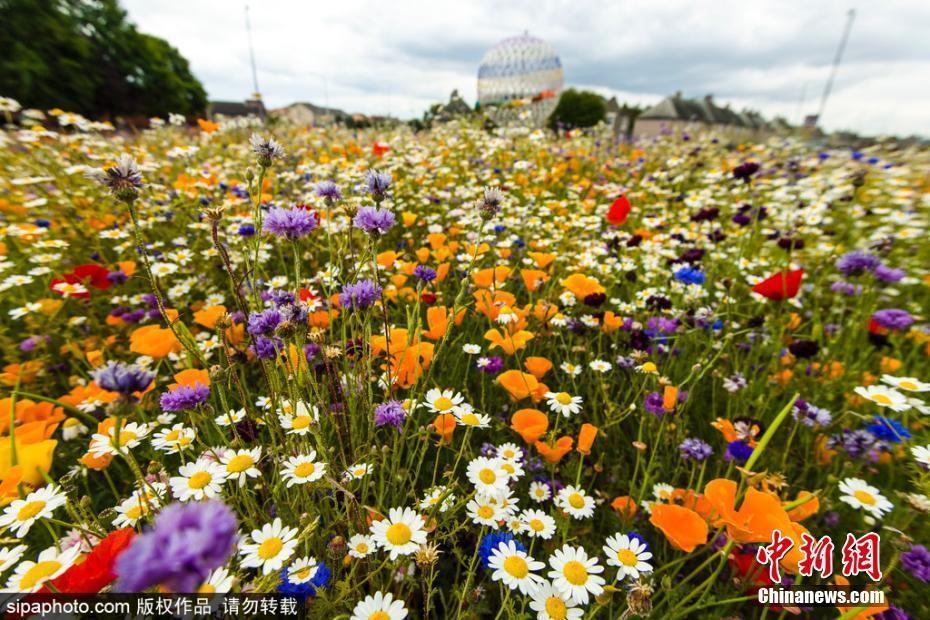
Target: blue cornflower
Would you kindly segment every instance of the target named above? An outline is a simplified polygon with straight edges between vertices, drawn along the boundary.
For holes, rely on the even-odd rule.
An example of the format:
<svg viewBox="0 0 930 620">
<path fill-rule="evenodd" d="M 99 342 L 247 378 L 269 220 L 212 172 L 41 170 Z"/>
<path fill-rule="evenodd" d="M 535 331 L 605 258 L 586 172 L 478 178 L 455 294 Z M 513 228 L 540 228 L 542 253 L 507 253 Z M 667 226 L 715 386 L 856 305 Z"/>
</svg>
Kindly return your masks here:
<svg viewBox="0 0 930 620">
<path fill-rule="evenodd" d="M 742 441 L 737 440 L 729 443 L 725 457 L 726 460 L 735 460 L 739 462 L 744 462 L 749 459 L 753 452 L 753 448 Z"/>
<path fill-rule="evenodd" d="M 699 285 L 703 285 L 705 281 L 705 274 L 699 270 L 691 267 L 685 266 L 676 271 L 674 274 L 675 279 L 686 284 Z"/>
<path fill-rule="evenodd" d="M 489 566 L 489 560 L 494 550 L 496 550 L 500 544 L 504 544 L 513 541 L 517 549 L 526 553 L 526 547 L 509 532 L 500 531 L 502 532 L 492 532 L 484 536 L 480 542 L 478 550 L 482 565 L 487 569 Z"/>
<path fill-rule="evenodd" d="M 873 423 L 866 426 L 867 430 L 879 439 L 893 443 L 899 443 L 903 440 L 911 438 L 911 433 L 899 421 L 883 417 L 877 416 L 873 419 Z"/>
<path fill-rule="evenodd" d="M 145 390 L 155 377 L 155 373 L 146 370 L 135 364 L 131 365 L 113 361 L 109 361 L 106 365 L 95 370 L 90 373 L 97 385 L 106 390 L 118 393 L 128 398 L 135 392 L 141 392 Z"/>
</svg>

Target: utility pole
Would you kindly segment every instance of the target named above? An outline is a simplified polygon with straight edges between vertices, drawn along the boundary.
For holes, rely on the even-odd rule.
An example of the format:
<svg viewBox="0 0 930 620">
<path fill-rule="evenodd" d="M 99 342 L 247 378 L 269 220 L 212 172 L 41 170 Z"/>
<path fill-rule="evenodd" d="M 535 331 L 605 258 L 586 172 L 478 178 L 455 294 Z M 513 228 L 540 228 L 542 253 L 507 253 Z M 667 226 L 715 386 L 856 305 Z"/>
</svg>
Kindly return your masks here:
<svg viewBox="0 0 930 620">
<path fill-rule="evenodd" d="M 836 76 L 851 30 L 856 14 L 855 9 L 850 9 L 847 14 L 847 19 L 843 34 L 836 52 L 831 71 L 825 86 L 816 118 L 818 123 L 820 123 L 827 101 L 832 90 L 834 80 Z"/>
<path fill-rule="evenodd" d="M 245 5 L 245 15 L 247 34 L 249 47 L 254 93 L 253 98 L 260 99 L 261 97 L 257 80 L 257 72 L 251 30 L 249 15 L 249 6 Z"/>
</svg>

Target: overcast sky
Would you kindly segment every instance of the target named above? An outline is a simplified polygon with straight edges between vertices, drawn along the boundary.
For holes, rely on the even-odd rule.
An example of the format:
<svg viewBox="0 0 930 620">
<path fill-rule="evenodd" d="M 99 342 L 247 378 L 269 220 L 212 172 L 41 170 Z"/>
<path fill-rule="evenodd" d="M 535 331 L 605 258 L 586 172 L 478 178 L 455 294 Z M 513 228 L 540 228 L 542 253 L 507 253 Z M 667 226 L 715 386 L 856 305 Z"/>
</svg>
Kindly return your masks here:
<svg viewBox="0 0 930 620">
<path fill-rule="evenodd" d="M 253 0 L 251 18 L 260 90 L 269 108 L 304 100 L 349 111 L 412 118 L 456 88 L 470 103 L 475 100 L 477 68 L 485 51 L 500 39 L 527 31 L 548 41 L 561 57 L 567 86 L 587 88 L 631 102 L 652 103 L 678 90 L 695 98 L 712 92 L 717 101 L 756 108 L 768 116 L 779 114 L 797 123 L 805 113 L 816 112 L 849 8 L 857 9 L 855 24 L 822 123 L 829 129 L 851 129 L 865 133 L 930 134 L 930 1 L 924 0 L 751 0 L 512 0 L 303 0 Z M 242 100 L 252 92 L 244 6 L 240 0 L 121 0 L 140 30 L 165 38 L 185 55 L 212 99 Z"/>
</svg>

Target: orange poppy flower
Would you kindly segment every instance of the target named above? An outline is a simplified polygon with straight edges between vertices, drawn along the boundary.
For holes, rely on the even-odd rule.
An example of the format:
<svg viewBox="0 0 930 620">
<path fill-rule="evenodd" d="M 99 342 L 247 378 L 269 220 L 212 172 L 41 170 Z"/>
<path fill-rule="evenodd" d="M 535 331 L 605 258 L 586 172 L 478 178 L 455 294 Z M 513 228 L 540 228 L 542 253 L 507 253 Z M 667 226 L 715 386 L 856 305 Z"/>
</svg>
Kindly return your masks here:
<svg viewBox="0 0 930 620">
<path fill-rule="evenodd" d="M 559 462 L 566 454 L 572 450 L 574 440 L 568 436 L 561 436 L 553 446 L 541 441 L 536 441 L 534 445 L 539 453 L 545 459 L 547 463 L 554 464 Z"/>
<path fill-rule="evenodd" d="M 534 443 L 544 435 L 548 429 L 548 418 L 545 413 L 535 409 L 526 408 L 516 411 L 511 418 L 511 428 L 521 435 L 524 441 L 528 444 Z"/>
<path fill-rule="evenodd" d="M 536 263 L 539 268 L 544 269 L 556 258 L 555 254 L 539 252 L 527 252 L 527 255 L 533 259 Z"/>
<path fill-rule="evenodd" d="M 513 355 L 515 351 L 524 349 L 528 341 L 534 337 L 533 333 L 523 330 L 519 330 L 514 333 L 504 336 L 498 329 L 490 329 L 484 335 L 485 339 L 491 342 L 489 349 L 490 350 L 500 347 L 505 354 L 509 355 Z"/>
<path fill-rule="evenodd" d="M 673 386 L 665 386 L 663 393 L 663 409 L 667 412 L 673 411 L 677 405 L 679 392 L 678 388 Z"/>
<path fill-rule="evenodd" d="M 221 305 L 207 307 L 193 314 L 194 321 L 199 324 L 208 329 L 214 330 L 217 320 L 226 313 L 226 307 Z"/>
<path fill-rule="evenodd" d="M 674 504 L 659 504 L 654 505 L 649 521 L 662 532 L 673 547 L 682 551 L 691 552 L 698 546 L 706 543 L 708 534 L 708 526 L 706 521 L 694 511 Z"/>
<path fill-rule="evenodd" d="M 186 369 L 174 375 L 174 381 L 176 382 L 169 385 L 169 390 L 173 390 L 181 386 L 188 386 L 192 387 L 199 383 L 206 387 L 210 387 L 209 371 L 200 369 Z"/>
<path fill-rule="evenodd" d="M 502 284 L 509 276 L 511 271 L 509 267 L 505 265 L 499 265 L 494 267 L 480 270 L 474 273 L 472 277 L 474 284 L 480 288 L 488 289 L 495 285 Z"/>
<path fill-rule="evenodd" d="M 445 413 L 443 414 L 439 414 L 434 420 L 433 425 L 436 432 L 440 434 L 442 443 L 451 443 L 456 425 L 456 419 L 453 414 Z"/>
<path fill-rule="evenodd" d="M 581 428 L 579 434 L 577 449 L 578 452 L 584 455 L 589 455 L 594 441 L 598 433 L 599 429 L 595 426 L 586 422 Z"/>
<path fill-rule="evenodd" d="M 513 400 L 521 400 L 530 396 L 538 389 L 539 383 L 535 376 L 515 370 L 509 370 L 498 376 L 497 381 L 509 394 Z"/>
<path fill-rule="evenodd" d="M 21 482 L 35 487 L 44 483 L 43 472 L 47 474 L 51 467 L 53 454 L 58 442 L 50 439 L 44 439 L 46 430 L 44 428 L 26 429 L 21 434 L 17 428 L 12 441 L 15 445 L 17 464 L 20 468 L 19 473 Z M 4 480 L 13 468 L 11 444 L 10 438 L 5 438 L 0 444 L 0 480 Z M 29 423 L 33 425 L 38 423 Z"/>
<path fill-rule="evenodd" d="M 172 331 L 166 328 L 161 328 L 156 325 L 149 325 L 134 330 L 130 336 L 130 351 L 158 359 L 166 357 L 172 352 L 179 353 L 182 347 Z"/>
<path fill-rule="evenodd" d="M 787 512 L 790 519 L 795 522 L 800 522 L 817 513 L 820 507 L 819 502 L 819 498 L 815 495 L 807 491 L 798 491 L 794 504 L 803 500 L 805 500 Z"/>
<path fill-rule="evenodd" d="M 22 481 L 22 467 L 18 465 L 9 469 L 6 474 L 0 482 L 0 507 L 8 505 L 15 499 L 19 498 L 18 486 Z"/>
<path fill-rule="evenodd" d="M 601 330 L 605 333 L 609 334 L 615 331 L 621 327 L 623 323 L 623 318 L 610 311 L 606 311 L 603 316 Z"/>
<path fill-rule="evenodd" d="M 429 328 L 427 331 L 422 332 L 425 337 L 432 340 L 439 340 L 446 334 L 449 322 L 448 311 L 445 306 L 433 306 L 427 309 L 427 321 Z"/>
<path fill-rule="evenodd" d="M 546 272 L 539 270 L 525 269 L 521 269 L 521 276 L 526 288 L 530 292 L 536 292 L 542 284 L 549 280 L 549 276 Z"/>
<path fill-rule="evenodd" d="M 14 415 L 16 420 L 22 424 L 39 421 L 45 421 L 49 423 L 57 423 L 64 419 L 63 408 L 55 407 L 53 403 L 43 401 L 38 403 L 27 399 L 20 399 L 16 401 Z M 9 429 L 12 398 L 5 398 L 0 401 L 0 433 L 6 433 Z"/>
<path fill-rule="evenodd" d="M 587 277 L 579 273 L 575 273 L 566 278 L 561 281 L 562 286 L 574 294 L 576 298 L 583 299 L 592 294 L 600 293 L 604 293 L 605 290 L 596 279 Z"/>
<path fill-rule="evenodd" d="M 495 322 L 498 317 L 502 308 L 506 306 L 510 307 L 516 304 L 516 298 L 509 292 L 497 290 L 493 292 L 486 290 L 480 290 L 473 293 L 476 301 L 475 308 L 476 311 L 486 316 L 491 320 Z"/>
<path fill-rule="evenodd" d="M 541 380 L 545 375 L 553 366 L 551 361 L 543 357 L 531 356 L 524 359 L 524 366 L 537 380 Z"/>
<path fill-rule="evenodd" d="M 198 118 L 197 121 L 198 124 L 203 131 L 207 133 L 211 133 L 215 131 L 219 128 L 218 124 L 205 119 Z"/>
<path fill-rule="evenodd" d="M 630 496 L 617 496 L 611 503 L 611 508 L 617 511 L 620 517 L 626 519 L 632 519 L 637 514 L 637 507 L 635 502 Z"/>
</svg>

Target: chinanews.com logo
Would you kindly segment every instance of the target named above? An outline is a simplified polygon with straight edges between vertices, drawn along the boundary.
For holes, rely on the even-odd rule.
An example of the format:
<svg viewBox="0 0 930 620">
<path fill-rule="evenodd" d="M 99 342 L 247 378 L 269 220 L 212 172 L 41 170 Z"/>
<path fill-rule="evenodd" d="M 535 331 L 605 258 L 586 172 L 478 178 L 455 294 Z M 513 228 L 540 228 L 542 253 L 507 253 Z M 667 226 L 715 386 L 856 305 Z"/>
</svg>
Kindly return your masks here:
<svg viewBox="0 0 930 620">
<path fill-rule="evenodd" d="M 758 588 L 757 600 L 761 605 L 785 607 L 886 607 L 885 592 L 872 586 L 851 586 L 848 578 L 866 576 L 873 584 L 880 582 L 883 576 L 880 564 L 880 535 L 873 532 L 857 537 L 851 533 L 847 534 L 840 553 L 841 563 L 833 582 L 829 581 L 834 575 L 834 554 L 836 546 L 831 537 L 827 536 L 818 539 L 806 532 L 800 533 L 799 560 L 796 555 L 789 556 L 795 545 L 795 540 L 785 535 L 779 530 L 773 530 L 771 543 L 758 547 L 755 560 L 767 573 L 769 582 L 774 585 Z M 783 585 L 781 570 L 783 566 L 793 565 L 797 561 L 797 578 L 793 585 Z M 805 579 L 819 576 L 827 585 L 801 585 Z"/>
</svg>

